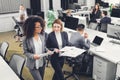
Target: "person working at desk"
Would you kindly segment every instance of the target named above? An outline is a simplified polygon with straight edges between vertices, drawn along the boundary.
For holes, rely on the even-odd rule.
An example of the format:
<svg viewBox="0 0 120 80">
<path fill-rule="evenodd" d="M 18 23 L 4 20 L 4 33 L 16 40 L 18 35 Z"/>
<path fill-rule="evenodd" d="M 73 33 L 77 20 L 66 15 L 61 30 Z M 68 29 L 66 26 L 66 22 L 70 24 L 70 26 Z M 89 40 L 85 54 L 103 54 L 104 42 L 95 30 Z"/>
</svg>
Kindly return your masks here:
<svg viewBox="0 0 120 80">
<path fill-rule="evenodd" d="M 79 24 L 77 27 L 77 32 L 72 33 L 70 39 L 70 44 L 78 48 L 85 49 L 85 50 L 89 50 L 90 46 L 90 40 L 88 39 L 88 35 L 84 30 L 85 26 L 83 24 Z M 80 74 L 82 74 L 80 73 L 91 76 L 92 74 L 92 60 L 93 60 L 91 55 L 89 55 L 87 51 L 83 53 L 76 58 L 74 59 L 78 62 L 82 64 L 80 66 L 78 65 L 80 68 L 80 72 L 79 70 Z"/>
<path fill-rule="evenodd" d="M 98 29 L 100 32 L 101 28 L 101 24 L 107 24 L 111 23 L 111 18 L 107 16 L 107 11 L 103 11 L 102 14 L 102 18 L 99 23 L 98 21 L 99 24 L 98 25 Z M 105 26 L 104 25 L 104 27 L 105 27 Z"/>
<path fill-rule="evenodd" d="M 68 36 L 67 33 L 62 31 L 63 29 L 63 25 L 61 20 L 59 19 L 57 19 L 53 22 L 52 27 L 53 31 L 48 35 L 48 38 L 46 44 L 48 49 L 50 49 L 50 50 L 55 52 L 53 53 L 55 54 L 51 55 L 51 61 L 50 59 L 51 63 L 51 64 L 55 72 L 54 73 L 52 80 L 65 80 L 64 77 L 62 70 L 64 63 L 64 57 L 59 56 L 60 52 L 60 49 L 68 45 L 69 44 L 68 40 Z"/>
<path fill-rule="evenodd" d="M 84 30 L 85 26 L 83 24 L 79 24 L 77 27 L 77 32 L 75 32 L 71 34 L 70 43 L 76 47 L 88 50 L 90 47 L 90 40 L 88 38 L 88 34 L 83 32 L 85 31 Z"/>
<path fill-rule="evenodd" d="M 96 19 L 99 19 L 101 16 L 101 12 L 99 6 L 99 4 L 96 4 L 94 9 L 93 9 L 91 14 L 90 15 L 90 22 L 97 22 Z"/>
<path fill-rule="evenodd" d="M 69 8 L 66 13 L 66 16 L 72 16 L 71 11 Z"/>
<path fill-rule="evenodd" d="M 45 67 L 45 58 L 40 56 L 42 54 L 46 51 L 45 44 L 46 39 L 46 35 L 44 31 L 44 27 L 45 25 L 43 19 L 39 17 L 33 16 L 34 17 L 29 17 L 25 22 L 23 26 L 24 34 L 25 37 L 23 41 L 23 47 L 24 53 L 27 57 L 27 61 L 26 64 L 28 68 L 34 79 L 35 80 L 43 80 Z"/>
</svg>

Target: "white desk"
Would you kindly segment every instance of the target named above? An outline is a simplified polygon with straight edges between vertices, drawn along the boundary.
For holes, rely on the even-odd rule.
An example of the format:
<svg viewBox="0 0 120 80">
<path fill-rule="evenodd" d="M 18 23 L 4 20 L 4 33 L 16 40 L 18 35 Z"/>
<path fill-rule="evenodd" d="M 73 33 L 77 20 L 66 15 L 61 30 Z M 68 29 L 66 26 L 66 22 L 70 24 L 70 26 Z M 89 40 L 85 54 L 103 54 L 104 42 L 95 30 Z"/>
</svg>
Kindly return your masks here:
<svg viewBox="0 0 120 80">
<path fill-rule="evenodd" d="M 71 13 L 73 16 L 75 15 L 79 16 L 84 15 L 82 16 L 88 15 L 89 21 L 90 19 L 90 15 L 91 11 L 77 11 L 79 12 Z"/>
<path fill-rule="evenodd" d="M 120 60 L 120 45 L 115 44 L 108 42 L 113 39 L 107 37 L 106 33 L 99 32 L 94 30 L 86 29 L 85 31 L 89 34 L 89 38 L 91 42 L 92 41 L 96 35 L 104 38 L 104 39 L 100 47 L 104 49 L 104 51 L 96 51 L 96 47 L 94 48 L 90 48 L 90 52 L 94 55 L 93 70 L 93 78 L 96 80 L 113 80 L 115 79 L 115 75 L 116 69 L 117 68 L 116 65 Z M 74 32 L 74 30 L 66 29 L 65 27 L 65 31 L 67 31 L 70 38 L 70 32 Z"/>
<path fill-rule="evenodd" d="M 4 60 L 0 55 L 0 80 L 21 80 L 19 78 L 15 73 Z"/>
<path fill-rule="evenodd" d="M 111 23 L 115 24 L 116 25 L 120 25 L 120 18 L 112 17 L 111 18 Z"/>
</svg>

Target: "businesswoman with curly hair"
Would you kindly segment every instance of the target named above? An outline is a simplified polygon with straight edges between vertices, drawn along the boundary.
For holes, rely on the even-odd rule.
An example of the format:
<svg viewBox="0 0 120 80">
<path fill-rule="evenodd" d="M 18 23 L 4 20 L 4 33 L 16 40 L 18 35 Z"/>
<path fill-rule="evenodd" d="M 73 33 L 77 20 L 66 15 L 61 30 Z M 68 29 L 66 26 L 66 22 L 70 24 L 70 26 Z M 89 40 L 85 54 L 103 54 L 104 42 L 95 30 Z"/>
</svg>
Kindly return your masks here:
<svg viewBox="0 0 120 80">
<path fill-rule="evenodd" d="M 63 27 L 62 23 L 60 19 L 56 19 L 53 23 L 52 26 L 52 30 L 53 30 L 48 36 L 47 43 L 46 44 L 47 48 L 51 50 L 52 51 L 54 51 L 54 53 L 55 54 L 51 55 L 51 61 L 50 59 L 51 63 L 51 64 L 55 72 L 54 73 L 52 80 L 64 80 L 64 76 L 62 72 L 62 70 L 64 63 L 64 57 L 59 56 L 60 52 L 60 49 L 68 45 L 68 37 L 67 33 L 62 31 Z"/>
<path fill-rule="evenodd" d="M 44 73 L 45 67 L 45 58 L 40 56 L 41 53 L 42 55 L 45 51 L 45 43 L 46 39 L 45 35 L 46 35 L 44 31 L 44 26 L 45 26 L 44 22 L 42 18 L 33 16 L 34 17 L 29 17 L 25 22 L 23 26 L 24 35 L 25 37 L 23 41 L 23 45 L 24 53 L 27 57 L 27 62 L 26 64 L 28 68 L 34 79 L 35 80 L 43 80 Z"/>
</svg>

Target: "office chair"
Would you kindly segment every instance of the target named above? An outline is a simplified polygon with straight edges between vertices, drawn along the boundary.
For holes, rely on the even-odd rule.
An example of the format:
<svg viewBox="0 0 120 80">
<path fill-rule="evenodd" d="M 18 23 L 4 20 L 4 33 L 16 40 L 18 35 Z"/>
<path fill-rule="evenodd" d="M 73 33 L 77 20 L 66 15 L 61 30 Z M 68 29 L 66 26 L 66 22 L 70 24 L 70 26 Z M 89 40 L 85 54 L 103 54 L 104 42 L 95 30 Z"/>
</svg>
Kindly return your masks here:
<svg viewBox="0 0 120 80">
<path fill-rule="evenodd" d="M 83 75 L 91 78 L 89 78 L 89 80 L 93 80 L 91 77 L 92 77 L 93 65 L 92 67 L 93 63 L 93 56 L 88 53 L 90 52 L 85 52 L 75 58 L 69 58 L 71 59 L 68 58 L 67 60 L 70 65 L 71 65 L 72 69 L 71 75 L 70 73 L 66 78 L 65 76 L 65 80 L 66 80 L 70 77 L 73 76 L 76 80 L 80 80 L 79 76 L 82 75 Z M 64 73 L 67 73 L 65 70 Z"/>
<path fill-rule="evenodd" d="M 40 11 L 38 13 L 37 11 L 37 16 L 39 16 L 43 18 L 44 20 L 44 12 Z"/>
<path fill-rule="evenodd" d="M 99 31 L 107 33 L 107 23 L 101 23 Z"/>
<path fill-rule="evenodd" d="M 25 23 L 23 22 L 18 22 L 16 18 L 13 16 L 12 17 L 13 21 L 14 19 L 15 24 L 16 24 L 14 28 L 15 28 L 16 34 L 14 37 L 15 39 L 17 35 L 21 40 L 23 36 L 23 32 L 22 25 Z M 20 43 L 19 45 L 21 48 L 22 44 L 22 43 Z"/>
<path fill-rule="evenodd" d="M 58 18 L 62 20 L 64 23 L 66 15 L 66 13 L 64 16 L 64 12 L 63 14 L 62 10 L 57 10 L 58 14 Z"/>
<path fill-rule="evenodd" d="M 73 76 L 76 80 L 80 80 L 79 75 L 80 70 L 82 65 L 83 60 L 85 55 L 83 54 L 79 55 L 79 56 L 75 58 L 67 57 L 66 60 L 70 67 L 72 67 L 72 72 L 71 73 L 66 71 L 64 71 L 64 74 L 69 73 L 69 74 L 66 78 L 65 76 L 65 80 L 69 79 L 68 78 Z"/>
<path fill-rule="evenodd" d="M 88 10 L 88 7 L 84 7 L 83 10 L 86 11 Z"/>
<path fill-rule="evenodd" d="M 7 42 L 2 42 L 0 49 L 0 54 L 7 62 L 6 55 L 9 45 L 9 43 Z"/>
<path fill-rule="evenodd" d="M 91 21 L 88 27 L 90 29 L 97 30 L 97 25 L 99 24 L 92 22 Z"/>
<path fill-rule="evenodd" d="M 22 72 L 25 62 L 25 58 L 17 54 L 13 54 L 9 62 L 9 65 L 18 76 L 21 80 L 25 80 L 22 78 Z"/>
<path fill-rule="evenodd" d="M 29 8 L 26 8 L 27 14 L 29 16 L 33 15 L 33 10 Z"/>
</svg>

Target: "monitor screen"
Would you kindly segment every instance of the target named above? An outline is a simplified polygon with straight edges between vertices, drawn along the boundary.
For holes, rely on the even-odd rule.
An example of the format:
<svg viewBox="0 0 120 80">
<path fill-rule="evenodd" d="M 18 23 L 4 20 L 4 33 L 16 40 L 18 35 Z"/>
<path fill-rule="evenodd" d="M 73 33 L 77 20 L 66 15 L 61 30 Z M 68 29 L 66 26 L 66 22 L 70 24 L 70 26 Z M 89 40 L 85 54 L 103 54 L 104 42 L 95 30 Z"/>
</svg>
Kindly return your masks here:
<svg viewBox="0 0 120 80">
<path fill-rule="evenodd" d="M 113 8 L 111 13 L 111 17 L 116 17 L 120 18 L 120 9 L 115 9 Z"/>
<path fill-rule="evenodd" d="M 114 38 L 120 40 L 120 26 L 112 25 L 113 24 L 108 24 L 107 32 L 107 36 L 111 38 Z"/>
<path fill-rule="evenodd" d="M 77 18 L 72 17 L 68 16 L 66 16 L 65 23 L 65 27 L 68 28 L 75 30 L 76 30 L 76 27 L 77 29 L 79 19 Z"/>
<path fill-rule="evenodd" d="M 98 36 L 95 36 L 94 41 L 93 39 L 93 43 L 98 44 L 96 45 L 101 45 L 101 44 L 103 40 L 103 38 Z"/>
</svg>

